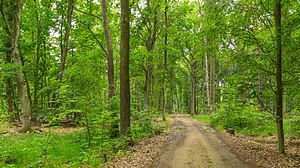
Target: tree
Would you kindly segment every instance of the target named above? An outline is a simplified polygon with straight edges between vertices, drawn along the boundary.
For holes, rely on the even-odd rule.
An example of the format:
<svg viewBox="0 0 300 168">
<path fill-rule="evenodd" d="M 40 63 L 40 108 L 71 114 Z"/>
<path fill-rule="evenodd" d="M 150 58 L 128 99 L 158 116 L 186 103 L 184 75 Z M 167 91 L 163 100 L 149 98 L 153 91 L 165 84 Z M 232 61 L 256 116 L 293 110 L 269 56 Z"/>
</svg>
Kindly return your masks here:
<svg viewBox="0 0 300 168">
<path fill-rule="evenodd" d="M 57 80 L 61 81 L 63 77 L 63 70 L 64 72 L 67 57 L 69 48 L 69 42 L 70 32 L 72 28 L 71 21 L 72 23 L 72 16 L 74 5 L 74 0 L 68 0 L 67 20 L 67 25 L 65 27 L 65 33 L 63 41 L 61 48 L 61 60 L 60 64 L 59 73 L 57 79 Z"/>
<path fill-rule="evenodd" d="M 112 41 L 107 14 L 107 4 L 106 0 L 102 0 L 102 21 L 105 34 L 106 43 L 107 49 L 107 53 L 108 71 L 108 85 L 109 89 L 108 98 L 111 103 L 109 109 L 111 109 L 113 114 L 113 118 L 117 116 L 117 113 L 113 110 L 115 110 L 115 105 L 113 100 L 116 95 L 115 87 L 114 74 L 113 46 Z M 118 122 L 114 122 L 113 125 L 113 135 L 115 138 L 118 134 Z"/>
<path fill-rule="evenodd" d="M 130 124 L 130 88 L 129 69 L 129 63 L 130 43 L 129 45 L 130 37 L 130 28 L 129 24 L 130 20 L 130 15 L 129 0 L 121 0 L 121 29 L 120 50 L 120 134 L 123 135 L 129 135 L 130 131 L 129 132 Z"/>
<path fill-rule="evenodd" d="M 283 107 L 283 95 L 282 74 L 282 38 L 281 17 L 281 0 L 275 0 L 275 5 L 274 14 L 275 18 L 276 38 L 276 79 L 277 83 L 276 98 L 276 123 L 277 127 L 278 145 L 278 149 L 279 153 L 283 153 L 285 152 L 284 145 L 284 138 L 283 121 L 283 117 L 282 113 Z"/>
<path fill-rule="evenodd" d="M 17 87 L 19 97 L 21 104 L 21 114 L 20 119 L 22 123 L 22 128 L 18 131 L 23 132 L 31 131 L 30 117 L 31 109 L 29 101 L 29 99 L 26 94 L 26 92 L 24 86 L 22 67 L 22 65 L 19 47 L 20 27 L 21 20 L 23 7 L 25 2 L 24 0 L 18 0 L 11 2 L 5 2 L 1 0 L 0 9 L 2 16 L 6 26 L 6 30 L 8 34 L 9 37 L 11 37 L 12 55 L 15 64 L 20 67 L 20 70 L 16 73 Z M 10 23 L 8 19 L 9 18 L 11 14 L 12 18 L 12 22 Z M 11 5 L 9 6 L 3 6 L 5 5 Z M 8 13 L 11 12 L 13 13 Z"/>
</svg>

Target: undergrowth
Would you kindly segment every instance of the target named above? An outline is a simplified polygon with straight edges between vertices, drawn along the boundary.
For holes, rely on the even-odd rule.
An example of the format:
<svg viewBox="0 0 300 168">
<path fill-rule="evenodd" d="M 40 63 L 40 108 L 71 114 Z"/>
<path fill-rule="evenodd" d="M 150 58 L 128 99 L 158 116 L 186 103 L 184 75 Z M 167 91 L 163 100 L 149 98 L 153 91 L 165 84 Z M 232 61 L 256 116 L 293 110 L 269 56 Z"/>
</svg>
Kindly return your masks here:
<svg viewBox="0 0 300 168">
<path fill-rule="evenodd" d="M 234 106 L 230 106 L 226 105 L 225 107 L 223 106 L 218 110 L 214 113 L 210 114 L 202 114 L 194 116 L 191 116 L 191 118 L 195 119 L 202 123 L 212 125 L 217 129 L 221 131 L 226 130 L 234 130 L 235 133 L 254 136 L 260 136 L 264 137 L 267 136 L 276 135 L 276 128 L 275 119 L 273 115 L 267 112 L 261 112 L 253 106 L 240 107 Z M 294 114 L 290 114 L 285 116 L 284 121 L 284 129 L 285 135 L 290 136 L 300 136 L 300 118 Z M 292 115 L 292 117 L 289 116 Z"/>
<path fill-rule="evenodd" d="M 141 138 L 154 136 L 162 133 L 169 124 L 169 121 L 154 120 L 154 115 L 148 118 L 145 116 L 139 116 L 139 120 L 132 120 L 134 121 L 131 128 L 132 138 L 120 137 L 115 137 L 117 138 L 110 137 L 110 133 L 108 129 L 103 129 L 103 125 L 99 127 L 94 126 L 92 130 L 90 147 L 87 138 L 87 132 L 85 128 L 78 131 L 74 131 L 70 133 L 62 133 L 58 134 L 51 131 L 47 132 L 39 133 L 13 134 L 5 134 L 0 137 L 0 167 L 59 167 L 80 167 L 84 166 L 95 167 L 100 167 L 103 163 L 108 162 L 113 155 L 118 154 L 127 154 L 126 148 L 131 145 L 134 140 Z"/>
</svg>

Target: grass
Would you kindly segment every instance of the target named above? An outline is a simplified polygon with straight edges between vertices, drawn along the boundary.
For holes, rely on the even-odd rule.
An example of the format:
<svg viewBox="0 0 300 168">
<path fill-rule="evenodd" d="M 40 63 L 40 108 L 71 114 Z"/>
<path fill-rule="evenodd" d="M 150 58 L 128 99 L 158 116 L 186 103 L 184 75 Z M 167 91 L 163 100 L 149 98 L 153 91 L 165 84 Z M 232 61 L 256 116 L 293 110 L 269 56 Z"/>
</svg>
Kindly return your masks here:
<svg viewBox="0 0 300 168">
<path fill-rule="evenodd" d="M 190 118 L 194 119 L 200 122 L 201 123 L 206 124 L 210 124 L 210 116 L 206 114 L 202 114 L 198 115 L 190 116 Z"/>
<path fill-rule="evenodd" d="M 109 133 L 104 130 L 94 130 L 91 143 L 91 147 L 89 147 L 86 138 L 86 130 L 78 130 L 68 133 L 53 133 L 55 132 L 42 133 L 7 134 L 0 136 L 0 167 L 18 167 L 22 168 L 41 167 L 45 168 L 60 167 L 66 168 L 67 167 L 100 167 L 105 160 L 109 160 L 113 154 L 122 154 L 122 151 L 125 150 L 128 145 L 129 140 L 122 138 L 115 138 L 113 139 L 109 137 Z M 134 125 L 133 124 L 135 139 L 137 139 L 149 136 L 153 136 L 165 133 L 170 123 L 169 121 L 159 121 L 154 123 Z"/>
<path fill-rule="evenodd" d="M 256 126 L 251 129 L 247 129 L 237 130 L 236 131 L 241 134 L 253 136 L 267 137 L 268 136 L 275 135 L 276 133 L 276 125 L 274 121 L 272 119 L 268 118 L 264 121 L 265 122 L 258 125 Z M 286 136 L 300 136 L 300 129 L 299 125 L 300 121 L 300 118 L 293 117 L 292 119 L 290 118 L 285 118 L 284 121 L 284 131 Z M 199 114 L 201 115 L 190 116 L 190 118 L 194 119 L 200 122 L 200 123 L 207 124 L 211 125 L 211 119 L 209 115 L 205 114 Z M 220 131 L 224 131 L 224 127 L 223 129 L 222 126 L 218 125 L 214 125 L 215 128 Z"/>
<path fill-rule="evenodd" d="M 79 132 L 68 133 L 63 135 L 49 133 L 47 134 L 37 134 L 33 133 L 27 134 L 2 136 L 0 139 L 0 167 L 78 167 L 85 164 L 96 166 L 100 164 L 100 158 L 95 159 L 95 153 L 87 147 L 84 133 L 79 131 Z"/>
</svg>

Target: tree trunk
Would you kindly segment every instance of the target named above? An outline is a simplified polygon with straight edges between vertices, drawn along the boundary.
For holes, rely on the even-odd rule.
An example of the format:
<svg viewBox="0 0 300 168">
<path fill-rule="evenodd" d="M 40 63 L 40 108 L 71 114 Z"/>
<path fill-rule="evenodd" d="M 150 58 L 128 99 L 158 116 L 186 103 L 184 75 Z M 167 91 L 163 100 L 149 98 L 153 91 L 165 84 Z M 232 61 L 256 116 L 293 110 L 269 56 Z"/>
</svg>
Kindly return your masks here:
<svg viewBox="0 0 300 168">
<path fill-rule="evenodd" d="M 162 104 L 163 120 L 167 119 L 165 117 L 166 110 L 165 105 L 166 100 L 165 99 L 166 95 L 165 94 L 166 87 L 166 83 L 165 79 L 166 81 L 167 65 L 167 58 L 168 54 L 167 50 L 168 44 L 168 12 L 167 14 L 168 10 L 168 0 L 165 0 L 165 29 L 164 46 L 165 44 L 164 49 L 164 66 L 163 77 L 163 81 L 162 98 L 163 99 Z"/>
<path fill-rule="evenodd" d="M 19 0 L 18 0 L 12 5 L 13 17 L 13 25 L 11 30 L 10 28 L 10 34 L 12 38 L 12 50 L 13 48 L 12 54 L 14 61 L 15 64 L 21 67 L 22 67 L 21 56 L 20 57 L 19 46 L 20 26 L 21 18 L 22 14 L 22 10 L 24 3 L 23 1 Z M 17 83 L 17 89 L 21 104 L 21 117 L 20 117 L 22 124 L 22 128 L 18 131 L 23 132 L 31 131 L 30 116 L 31 109 L 28 97 L 27 98 L 26 92 L 24 88 L 22 73 L 20 70 L 16 75 Z"/>
<path fill-rule="evenodd" d="M 276 37 L 276 56 L 277 54 L 276 63 L 276 78 L 277 82 L 276 101 L 276 123 L 277 127 L 278 145 L 278 149 L 279 153 L 285 153 L 284 140 L 283 120 L 282 107 L 283 109 L 283 94 L 282 75 L 282 39 L 281 20 L 281 0 L 275 0 L 275 8 L 274 13 L 275 17 Z"/>
<path fill-rule="evenodd" d="M 148 57 L 149 57 L 147 62 L 146 79 L 145 83 L 144 98 L 144 106 L 145 110 L 149 111 L 149 107 L 150 103 L 149 99 L 150 99 L 151 88 L 151 84 L 153 71 L 154 67 L 153 69 L 152 53 L 153 48 L 152 47 L 148 48 L 147 46 L 148 53 Z"/>
<path fill-rule="evenodd" d="M 210 93 L 209 77 L 209 72 L 208 61 L 208 57 L 206 53 L 205 58 L 205 79 L 206 91 L 207 103 L 207 107 L 209 110 L 211 105 L 210 100 L 211 100 Z"/>
<path fill-rule="evenodd" d="M 130 43 L 129 45 L 130 39 L 130 24 L 129 26 L 130 19 L 130 15 L 129 0 L 121 0 L 121 29 L 120 50 L 120 134 L 125 136 L 129 135 L 130 131 L 129 129 L 130 127 L 130 89 L 129 70 L 129 63 Z"/>
<path fill-rule="evenodd" d="M 68 46 L 70 34 L 72 18 L 73 8 L 73 4 L 74 0 L 69 0 L 68 3 L 68 8 L 67 21 L 68 25 L 65 28 L 65 34 L 63 42 L 64 42 L 62 46 L 61 57 L 60 67 L 59 72 L 57 79 L 57 80 L 61 81 L 63 77 L 63 72 L 65 68 L 66 59 L 67 59 L 68 50 Z"/>
<path fill-rule="evenodd" d="M 158 16 L 157 18 L 158 12 L 158 7 L 157 3 L 156 6 L 154 10 L 154 17 L 152 20 L 151 15 L 151 7 L 150 0 L 147 0 L 146 5 L 147 3 L 147 11 L 148 9 L 147 18 L 148 16 L 147 23 L 147 30 L 148 28 L 147 35 L 147 39 L 145 40 L 146 46 L 148 53 L 147 65 L 146 70 L 146 77 L 144 95 L 144 104 L 145 110 L 149 111 L 149 107 L 150 103 L 149 100 L 150 100 L 151 86 L 152 76 L 154 69 L 153 62 L 152 53 L 156 39 L 158 27 Z"/>
<path fill-rule="evenodd" d="M 36 15 L 37 33 L 37 39 L 36 54 L 34 62 L 35 66 L 34 77 L 34 91 L 33 109 L 33 113 L 38 113 L 38 98 L 37 94 L 39 83 L 39 65 L 40 59 L 41 41 L 41 32 L 40 19 L 38 11 L 39 7 L 39 0 L 34 0 L 36 8 Z"/>
<path fill-rule="evenodd" d="M 116 108 L 113 100 L 115 95 L 116 95 L 114 77 L 114 68 L 113 55 L 113 51 L 112 40 L 110 32 L 109 23 L 107 15 L 107 4 L 106 0 L 102 0 L 102 21 L 104 29 L 106 42 L 107 49 L 107 53 L 108 71 L 108 84 L 109 86 L 108 91 L 109 89 L 108 98 L 110 103 L 110 107 L 109 108 L 112 112 L 112 117 L 117 117 Z M 119 130 L 118 127 L 118 123 L 117 121 L 113 123 L 112 128 L 113 129 L 112 136 L 117 138 Z"/>
<path fill-rule="evenodd" d="M 136 108 L 139 113 L 140 111 L 140 104 L 139 95 L 138 86 L 138 82 L 136 82 L 135 85 L 135 94 Z"/>
<path fill-rule="evenodd" d="M 262 78 L 259 70 L 258 72 L 258 99 L 259 111 L 261 111 L 262 113 L 263 109 L 264 105 L 263 105 L 262 90 Z"/>
<path fill-rule="evenodd" d="M 195 115 L 196 111 L 195 113 L 196 109 L 195 111 L 196 95 L 196 72 L 195 74 L 196 68 L 196 60 L 195 62 L 194 58 L 192 58 L 191 69 L 191 93 L 190 102 L 191 100 L 190 105 L 190 113 L 191 115 Z"/>
<path fill-rule="evenodd" d="M 113 51 L 112 40 L 110 32 L 109 23 L 107 15 L 107 5 L 106 0 L 102 0 L 102 21 L 104 29 L 106 41 L 107 51 L 108 70 L 108 75 L 109 93 L 108 98 L 111 99 L 116 95 L 115 89 L 114 74 L 114 70 L 113 55 Z"/>
<path fill-rule="evenodd" d="M 211 98 L 210 103 L 211 106 L 210 111 L 213 112 L 215 111 L 215 74 L 216 68 L 215 63 L 214 52 L 212 52 L 210 56 L 210 100 Z M 210 44 L 211 45 L 213 45 L 213 39 Z"/>
<path fill-rule="evenodd" d="M 205 109 L 206 104 L 205 91 L 205 59 L 206 58 L 202 57 L 202 80 L 201 84 L 202 94 L 202 111 L 205 112 L 204 107 Z"/>
</svg>

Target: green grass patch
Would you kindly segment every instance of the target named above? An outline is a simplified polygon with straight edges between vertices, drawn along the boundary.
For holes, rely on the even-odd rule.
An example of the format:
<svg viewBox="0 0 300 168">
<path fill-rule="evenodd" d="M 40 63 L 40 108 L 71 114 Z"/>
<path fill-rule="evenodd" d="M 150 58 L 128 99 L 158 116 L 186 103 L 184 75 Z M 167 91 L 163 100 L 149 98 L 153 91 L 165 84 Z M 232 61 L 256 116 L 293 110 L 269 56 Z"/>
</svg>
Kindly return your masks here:
<svg viewBox="0 0 300 168">
<path fill-rule="evenodd" d="M 96 166 L 100 164 L 100 160 L 92 150 L 88 148 L 85 139 L 85 134 L 83 131 L 79 131 L 62 135 L 50 133 L 44 134 L 26 134 L 16 135 L 2 136 L 0 139 L 0 167 L 79 167 L 86 164 Z"/>
<path fill-rule="evenodd" d="M 197 120 L 201 123 L 206 124 L 211 124 L 210 121 L 210 116 L 206 114 L 202 114 L 198 115 L 190 116 L 190 118 Z"/>
</svg>

